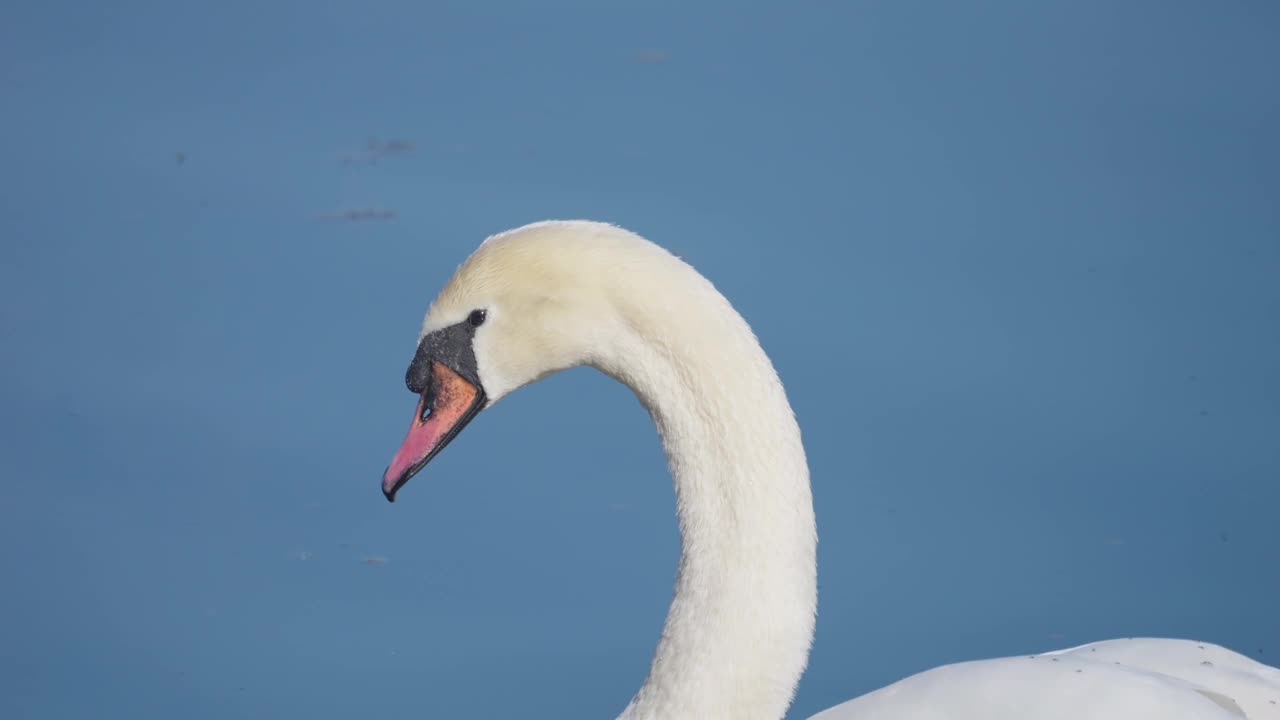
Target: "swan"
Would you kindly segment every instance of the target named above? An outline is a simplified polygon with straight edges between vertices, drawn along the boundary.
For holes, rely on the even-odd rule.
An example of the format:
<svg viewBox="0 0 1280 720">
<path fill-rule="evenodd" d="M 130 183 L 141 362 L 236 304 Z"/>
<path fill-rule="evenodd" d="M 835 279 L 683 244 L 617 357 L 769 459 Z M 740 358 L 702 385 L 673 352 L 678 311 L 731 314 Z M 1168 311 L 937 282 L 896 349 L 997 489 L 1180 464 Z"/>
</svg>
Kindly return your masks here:
<svg viewBox="0 0 1280 720">
<path fill-rule="evenodd" d="M 777 373 L 747 323 L 706 278 L 665 249 L 617 226 L 587 221 L 545 221 L 491 236 L 459 267 L 427 311 L 405 384 L 419 397 L 408 432 L 384 473 L 381 487 L 388 501 L 478 414 L 514 390 L 562 369 L 590 365 L 628 386 L 651 416 L 664 447 L 675 489 L 681 550 L 673 598 L 646 680 L 620 714 L 620 720 L 777 720 L 785 715 L 808 659 L 817 605 L 815 518 L 802 436 Z M 820 713 L 814 720 L 1236 720 L 1280 717 L 1280 672 L 1215 645 L 1184 640 L 1134 639 L 1103 642 L 1047 654 L 961 663 L 923 672 Z"/>
</svg>

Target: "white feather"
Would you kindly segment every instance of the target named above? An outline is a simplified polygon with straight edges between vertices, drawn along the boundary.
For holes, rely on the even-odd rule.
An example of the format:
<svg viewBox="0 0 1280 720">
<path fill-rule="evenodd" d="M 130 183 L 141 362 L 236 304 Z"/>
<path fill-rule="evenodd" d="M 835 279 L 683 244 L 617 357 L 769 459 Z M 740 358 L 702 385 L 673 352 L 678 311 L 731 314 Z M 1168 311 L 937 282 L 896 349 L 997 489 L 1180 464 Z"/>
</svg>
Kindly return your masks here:
<svg viewBox="0 0 1280 720">
<path fill-rule="evenodd" d="M 461 266 L 428 311 L 423 333 L 459 322 L 475 309 L 487 309 L 487 322 L 477 330 L 474 345 L 480 378 L 492 404 L 510 391 L 564 368 L 591 365 L 629 386 L 652 416 L 666 451 L 675 488 L 682 549 L 674 597 L 647 679 L 620 716 L 625 720 L 777 720 L 784 715 L 807 661 L 817 604 L 815 525 L 807 465 L 799 429 L 776 372 L 745 321 L 705 277 L 663 249 L 621 228 L 583 220 L 536 223 L 491 237 Z M 1166 639 L 1104 642 L 1054 654 L 958 664 L 924 672 L 819 714 L 820 720 L 1210 720 L 1280 718 L 1280 672 L 1215 646 Z"/>
</svg>

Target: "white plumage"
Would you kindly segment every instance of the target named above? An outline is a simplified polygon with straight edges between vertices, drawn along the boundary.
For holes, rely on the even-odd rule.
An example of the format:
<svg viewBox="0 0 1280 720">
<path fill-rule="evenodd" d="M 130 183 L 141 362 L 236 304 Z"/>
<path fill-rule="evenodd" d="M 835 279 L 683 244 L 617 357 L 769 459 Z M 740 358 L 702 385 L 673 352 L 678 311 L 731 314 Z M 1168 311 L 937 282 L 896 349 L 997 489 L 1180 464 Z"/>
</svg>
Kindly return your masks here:
<svg viewBox="0 0 1280 720">
<path fill-rule="evenodd" d="M 960 663 L 928 670 L 820 713 L 812 720 L 1015 720 L 1113 720 L 1150 718 L 1164 720 L 1228 720 L 1280 718 L 1280 671 L 1211 643 L 1183 640 L 1137 638 L 1105 641 L 1050 653 Z"/>
<path fill-rule="evenodd" d="M 460 267 L 425 316 L 423 334 L 461 322 L 475 309 L 485 309 L 488 319 L 472 340 L 477 368 L 490 405 L 514 389 L 565 368 L 590 364 L 630 387 L 653 418 L 665 448 L 675 486 L 682 550 L 674 597 L 647 679 L 621 715 L 624 720 L 777 720 L 784 715 L 807 661 L 816 610 L 816 533 L 808 471 L 799 429 L 777 375 L 747 324 L 722 295 L 689 265 L 633 233 L 606 224 L 573 221 L 538 223 L 491 237 Z M 929 670 L 821 713 L 814 720 L 1280 720 L 1280 672 L 1214 645 L 1186 640 L 1114 640 L 1043 655 L 965 663 Z M 827 507 L 822 514 L 838 522 L 840 508 Z M 827 613 L 854 613 L 857 608 L 824 608 Z"/>
</svg>

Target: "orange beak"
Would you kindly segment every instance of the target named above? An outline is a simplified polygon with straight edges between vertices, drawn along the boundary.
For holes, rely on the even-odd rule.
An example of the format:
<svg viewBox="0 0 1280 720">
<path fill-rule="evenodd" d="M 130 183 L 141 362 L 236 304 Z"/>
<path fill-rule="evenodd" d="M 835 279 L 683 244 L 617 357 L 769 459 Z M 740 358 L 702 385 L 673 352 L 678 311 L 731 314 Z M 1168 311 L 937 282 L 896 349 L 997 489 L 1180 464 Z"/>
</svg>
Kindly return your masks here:
<svg viewBox="0 0 1280 720">
<path fill-rule="evenodd" d="M 394 502 L 396 492 L 456 436 L 484 406 L 485 396 L 481 389 L 439 361 L 431 360 L 429 376 L 416 408 L 410 427 L 402 443 L 385 472 L 382 483 L 383 492 L 388 500 Z"/>
</svg>

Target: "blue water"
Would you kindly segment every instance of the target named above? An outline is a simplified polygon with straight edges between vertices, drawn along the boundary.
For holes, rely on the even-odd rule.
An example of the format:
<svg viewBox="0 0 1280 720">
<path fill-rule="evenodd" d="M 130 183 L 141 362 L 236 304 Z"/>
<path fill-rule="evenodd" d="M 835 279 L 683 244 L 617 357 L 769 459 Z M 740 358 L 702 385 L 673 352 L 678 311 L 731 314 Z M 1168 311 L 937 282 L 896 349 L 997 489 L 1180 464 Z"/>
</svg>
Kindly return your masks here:
<svg viewBox="0 0 1280 720">
<path fill-rule="evenodd" d="M 815 650 L 792 714 L 796 718 L 937 664 L 1139 634 L 1218 641 L 1274 665 L 1280 654 L 1280 92 L 1280 10 L 1273 3 L 1061 2 L 775 4 L 703 3 L 215 3 L 21 3 L 6 5 L 0 47 L 0 717 L 17 718 L 613 717 L 642 680 L 667 606 L 678 548 L 665 461 L 644 412 L 625 389 L 585 369 L 524 389 L 481 417 L 391 507 L 377 482 L 414 409 L 401 381 L 427 302 L 484 235 L 543 217 L 583 217 L 617 222 L 673 249 L 710 276 L 752 323 L 782 374 L 806 436 L 819 512 L 822 603 Z"/>
</svg>

